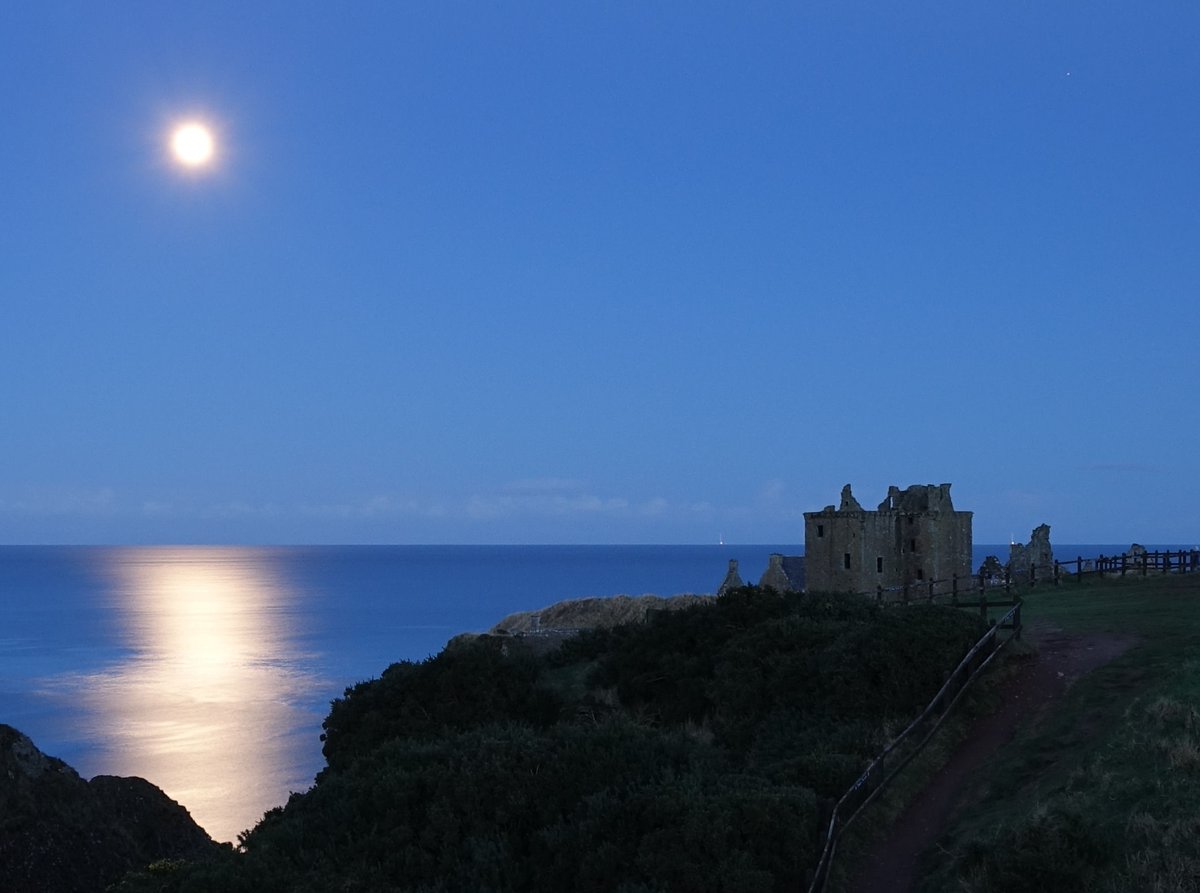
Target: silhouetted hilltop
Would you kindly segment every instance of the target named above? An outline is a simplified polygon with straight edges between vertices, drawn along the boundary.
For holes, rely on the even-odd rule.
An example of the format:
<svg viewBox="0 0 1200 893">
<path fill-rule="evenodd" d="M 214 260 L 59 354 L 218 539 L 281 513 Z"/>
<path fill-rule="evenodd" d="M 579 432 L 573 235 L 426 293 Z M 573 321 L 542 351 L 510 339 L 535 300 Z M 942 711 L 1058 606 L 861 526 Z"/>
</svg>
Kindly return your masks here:
<svg viewBox="0 0 1200 893">
<path fill-rule="evenodd" d="M 192 819 L 187 810 L 145 779 L 102 776 L 87 781 L 63 761 L 43 754 L 28 737 L 12 727 L 0 723 L 0 889 L 9 893 L 41 893 L 102 891 L 129 871 L 165 858 L 198 858 L 218 847 Z"/>
</svg>

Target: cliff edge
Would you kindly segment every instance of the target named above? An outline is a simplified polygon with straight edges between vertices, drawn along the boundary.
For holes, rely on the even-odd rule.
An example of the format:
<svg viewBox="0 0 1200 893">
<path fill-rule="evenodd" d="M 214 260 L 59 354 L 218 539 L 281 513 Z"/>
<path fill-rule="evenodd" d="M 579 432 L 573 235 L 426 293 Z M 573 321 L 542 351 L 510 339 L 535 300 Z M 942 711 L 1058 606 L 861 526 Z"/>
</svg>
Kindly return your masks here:
<svg viewBox="0 0 1200 893">
<path fill-rule="evenodd" d="M 0 889 L 10 893 L 51 893 L 62 891 L 102 891 L 129 871 L 165 858 L 200 858 L 219 847 L 192 819 L 186 809 L 148 781 L 135 777 L 98 776 L 87 782 L 62 760 L 43 754 L 26 735 L 9 726 L 0 724 Z"/>
</svg>

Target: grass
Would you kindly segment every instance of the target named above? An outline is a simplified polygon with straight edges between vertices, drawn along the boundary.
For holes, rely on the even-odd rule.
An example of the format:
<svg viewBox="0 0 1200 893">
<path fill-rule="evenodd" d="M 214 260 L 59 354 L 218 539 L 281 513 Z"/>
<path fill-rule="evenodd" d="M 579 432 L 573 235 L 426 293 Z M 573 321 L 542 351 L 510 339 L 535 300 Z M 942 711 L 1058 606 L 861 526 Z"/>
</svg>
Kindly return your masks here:
<svg viewBox="0 0 1200 893">
<path fill-rule="evenodd" d="M 1049 587 L 1027 594 L 1023 610 L 1025 623 L 1059 629 L 1068 634 L 1108 633 L 1137 636 L 1137 644 L 1122 656 L 1078 681 L 1052 714 L 1017 736 L 990 768 L 985 790 L 929 856 L 922 891 L 1017 891 L 1022 890 L 1179 891 L 1200 889 L 1200 820 L 1194 805 L 1200 802 L 1200 575 L 1117 579 Z"/>
</svg>

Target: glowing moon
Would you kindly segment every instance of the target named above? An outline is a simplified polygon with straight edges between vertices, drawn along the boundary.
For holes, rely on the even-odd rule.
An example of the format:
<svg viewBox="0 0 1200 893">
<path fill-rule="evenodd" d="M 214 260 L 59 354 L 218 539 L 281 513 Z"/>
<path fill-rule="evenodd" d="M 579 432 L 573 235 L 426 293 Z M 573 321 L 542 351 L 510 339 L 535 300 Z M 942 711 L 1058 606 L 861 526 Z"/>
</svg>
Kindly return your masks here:
<svg viewBox="0 0 1200 893">
<path fill-rule="evenodd" d="M 189 168 L 203 167 L 212 160 L 215 150 L 215 142 L 211 131 L 203 124 L 196 122 L 187 122 L 176 127 L 171 136 L 171 149 L 177 161 Z"/>
</svg>

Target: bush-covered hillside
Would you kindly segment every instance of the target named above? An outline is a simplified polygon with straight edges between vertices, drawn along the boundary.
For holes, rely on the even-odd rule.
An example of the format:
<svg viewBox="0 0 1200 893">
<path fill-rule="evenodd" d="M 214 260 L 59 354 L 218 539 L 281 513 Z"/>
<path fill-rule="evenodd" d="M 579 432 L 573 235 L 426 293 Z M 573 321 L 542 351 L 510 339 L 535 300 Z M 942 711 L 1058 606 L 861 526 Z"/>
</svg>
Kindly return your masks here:
<svg viewBox="0 0 1200 893">
<path fill-rule="evenodd" d="M 488 636 L 454 647 L 424 662 L 393 664 L 378 679 L 355 686 L 334 703 L 325 724 L 326 767 L 313 788 L 270 813 L 242 839 L 243 851 L 206 864 L 169 863 L 127 880 L 121 890 L 274 890 L 777 891 L 797 889 L 817 856 L 819 802 L 840 795 L 894 729 L 920 710 L 981 631 L 979 618 L 947 607 L 879 608 L 855 596 L 785 595 L 749 587 L 692 609 L 654 614 L 643 624 L 583 633 L 550 654 L 537 656 L 509 640 Z"/>
</svg>

